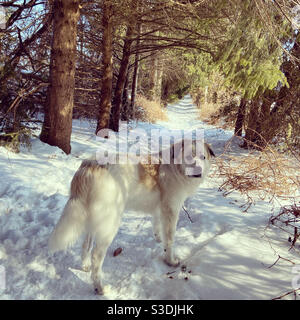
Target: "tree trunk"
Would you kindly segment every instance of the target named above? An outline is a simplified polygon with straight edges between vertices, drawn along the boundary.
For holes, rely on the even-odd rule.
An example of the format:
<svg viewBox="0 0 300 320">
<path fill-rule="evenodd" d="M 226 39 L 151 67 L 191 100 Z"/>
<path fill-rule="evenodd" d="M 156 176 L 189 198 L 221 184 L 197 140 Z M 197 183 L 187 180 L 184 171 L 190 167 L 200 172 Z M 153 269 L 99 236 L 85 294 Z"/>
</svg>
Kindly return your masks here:
<svg viewBox="0 0 300 320">
<path fill-rule="evenodd" d="M 156 54 L 155 54 L 151 56 L 151 58 L 149 68 L 150 73 L 149 80 L 149 91 L 148 96 L 149 100 L 154 101 L 155 99 L 155 90 L 157 78 L 158 66 L 158 60 L 156 56 Z"/>
<path fill-rule="evenodd" d="M 122 99 L 122 103 L 121 120 L 124 121 L 128 121 L 129 119 L 129 106 L 128 91 L 129 77 L 129 73 L 127 72 L 126 78 L 124 86 L 123 94 Z"/>
<path fill-rule="evenodd" d="M 114 95 L 113 103 L 111 112 L 110 123 L 110 127 L 113 131 L 118 132 L 119 130 L 119 126 L 120 114 L 122 103 L 123 92 L 126 79 L 131 51 L 131 46 L 133 41 L 132 36 L 134 29 L 133 25 L 128 25 L 126 35 L 124 42 L 122 58 L 116 85 Z"/>
<path fill-rule="evenodd" d="M 44 142 L 58 147 L 68 154 L 72 151 L 70 143 L 72 127 L 72 117 L 74 97 L 75 77 L 76 48 L 77 24 L 80 14 L 79 9 L 80 0 L 55 0 L 53 4 L 53 33 L 50 64 L 50 84 L 48 88 L 47 101 L 47 109 L 45 114 L 45 118 L 40 139 Z"/>
<path fill-rule="evenodd" d="M 96 134 L 102 129 L 109 129 L 110 112 L 111 110 L 112 90 L 113 71 L 112 60 L 113 25 L 112 21 L 113 15 L 113 10 L 112 6 L 111 1 L 107 0 L 103 0 L 102 9 L 103 10 L 102 17 L 103 34 L 102 37 L 102 79 L 101 94 L 99 110 L 97 125 Z"/>
<path fill-rule="evenodd" d="M 138 52 L 140 44 L 140 38 L 141 28 L 141 24 L 138 24 L 137 29 L 137 34 L 138 32 L 136 43 L 136 49 L 137 51 L 135 55 L 134 67 L 132 79 L 131 101 L 130 108 L 131 118 L 134 119 L 135 119 L 135 100 L 137 89 L 138 82 L 139 62 L 139 54 Z"/>
<path fill-rule="evenodd" d="M 161 102 L 162 89 L 162 85 L 163 69 L 159 58 L 160 58 L 158 54 L 156 54 L 151 57 L 150 72 L 150 81 L 148 98 L 152 101 L 155 101 L 159 103 Z"/>
<path fill-rule="evenodd" d="M 168 106 L 167 105 L 168 100 L 169 96 L 170 82 L 167 80 L 164 84 L 163 82 L 162 89 L 162 100 L 164 104 L 164 107 Z"/>
<path fill-rule="evenodd" d="M 240 104 L 238 110 L 235 126 L 235 129 L 234 134 L 238 136 L 242 136 L 243 127 L 245 114 L 246 104 L 246 99 L 242 98 L 240 102 Z"/>
<path fill-rule="evenodd" d="M 162 83 L 163 73 L 163 69 L 159 62 L 160 61 L 158 61 L 156 77 L 154 91 L 154 101 L 158 102 L 159 104 L 161 103 L 162 89 Z"/>
<path fill-rule="evenodd" d="M 259 107 L 260 101 L 259 99 L 255 99 L 251 101 L 250 107 L 250 111 L 248 123 L 245 135 L 244 143 L 242 147 L 245 148 L 253 148 L 256 146 L 254 146 L 256 139 L 257 136 L 256 131 L 258 118 L 259 112 Z"/>
<path fill-rule="evenodd" d="M 266 99 L 264 99 L 264 100 L 261 107 L 257 124 L 256 131 L 257 133 L 256 144 L 263 149 L 267 146 L 268 142 L 272 139 L 273 135 L 273 131 L 275 133 L 277 128 L 273 126 L 270 122 L 270 111 L 272 102 Z"/>
</svg>

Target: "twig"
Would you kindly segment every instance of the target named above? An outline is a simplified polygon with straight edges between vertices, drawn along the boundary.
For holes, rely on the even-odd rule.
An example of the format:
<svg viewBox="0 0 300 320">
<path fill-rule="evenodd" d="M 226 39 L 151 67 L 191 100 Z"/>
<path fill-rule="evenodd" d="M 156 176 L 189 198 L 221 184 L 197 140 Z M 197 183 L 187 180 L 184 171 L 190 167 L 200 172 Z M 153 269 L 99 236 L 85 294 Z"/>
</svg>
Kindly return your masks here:
<svg viewBox="0 0 300 320">
<path fill-rule="evenodd" d="M 300 234 L 298 234 L 298 229 L 295 225 L 294 230 L 294 240 L 293 238 L 291 246 L 289 250 L 289 251 L 294 247 L 297 240 Z"/>
<path fill-rule="evenodd" d="M 295 289 L 284 294 L 275 298 L 272 298 L 272 300 L 278 300 L 288 295 L 293 293 L 295 297 L 296 300 L 296 292 L 300 290 L 300 288 L 296 288 L 298 289 Z"/>
<path fill-rule="evenodd" d="M 185 208 L 186 207 L 182 206 L 183 209 L 187 215 L 191 223 L 194 223 L 191 218 L 188 212 Z"/>
<path fill-rule="evenodd" d="M 271 268 L 281 259 L 291 263 L 291 264 L 295 265 L 296 264 L 292 261 L 286 258 L 284 258 L 279 255 L 278 256 L 278 257 L 274 263 L 267 268 Z"/>
</svg>

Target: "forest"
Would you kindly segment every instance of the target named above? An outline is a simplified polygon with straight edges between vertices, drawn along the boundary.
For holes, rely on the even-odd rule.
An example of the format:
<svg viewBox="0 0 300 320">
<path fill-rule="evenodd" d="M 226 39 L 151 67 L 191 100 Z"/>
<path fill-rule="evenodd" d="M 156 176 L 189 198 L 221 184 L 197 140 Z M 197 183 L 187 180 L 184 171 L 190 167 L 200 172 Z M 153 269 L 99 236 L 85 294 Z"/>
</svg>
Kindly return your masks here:
<svg viewBox="0 0 300 320">
<path fill-rule="evenodd" d="M 160 248 L 152 239 L 151 219 L 130 211 L 123 217 L 123 224 L 114 240 L 103 265 L 106 280 L 117 279 L 107 295 L 107 299 L 197 299 L 299 299 L 300 175 L 300 0 L 23 0 L 0 0 L 0 168 L 2 181 L 0 187 L 0 299 L 97 299 L 91 291 L 89 274 L 78 268 L 78 245 L 53 257 L 48 252 L 48 239 L 68 198 L 70 182 L 81 161 L 94 155 L 109 139 L 99 133 L 111 132 L 117 136 L 125 122 L 134 138 L 135 129 L 148 133 L 152 130 L 204 131 L 204 137 L 215 155 L 209 177 L 194 196 L 185 201 L 179 216 L 176 234 L 176 254 L 183 263 L 180 268 L 168 268 L 161 263 Z M 4 269 L 6 283 L 1 282 Z"/>
<path fill-rule="evenodd" d="M 30 124 L 42 121 L 41 141 L 58 147 L 68 154 L 71 150 L 70 139 L 72 128 L 72 118 L 86 117 L 97 119 L 97 131 L 106 127 L 118 132 L 119 120 L 135 119 L 136 99 L 137 95 L 161 106 L 180 98 L 187 92 L 191 93 L 195 101 L 205 109 L 211 109 L 209 114 L 215 118 L 225 116 L 234 128 L 236 135 L 241 136 L 245 133 L 244 147 L 254 146 L 262 149 L 270 142 L 283 143 L 291 149 L 299 152 L 299 61 L 300 57 L 299 38 L 299 1 L 265 1 L 261 0 L 203 1 L 140 1 L 136 0 L 116 1 L 32 1 L 6 1 L 0 2 L 6 17 L 5 25 L 0 31 L 0 113 L 0 128 L 2 144 L 24 142 L 30 135 Z M 41 114 L 43 119 L 37 119 L 36 114 Z"/>
</svg>

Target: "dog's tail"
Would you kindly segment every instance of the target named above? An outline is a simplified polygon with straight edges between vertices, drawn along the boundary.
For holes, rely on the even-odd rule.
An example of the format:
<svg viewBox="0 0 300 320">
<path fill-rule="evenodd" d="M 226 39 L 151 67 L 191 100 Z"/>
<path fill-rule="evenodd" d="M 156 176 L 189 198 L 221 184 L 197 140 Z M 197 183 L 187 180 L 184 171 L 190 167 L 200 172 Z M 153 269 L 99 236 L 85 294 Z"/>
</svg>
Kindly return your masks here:
<svg viewBox="0 0 300 320">
<path fill-rule="evenodd" d="M 79 236 L 85 231 L 86 225 L 86 213 L 84 207 L 81 202 L 79 198 L 70 198 L 64 208 L 63 213 L 61 217 L 51 235 L 49 241 L 49 249 L 53 252 L 66 249 L 70 246 L 75 243 Z"/>
</svg>

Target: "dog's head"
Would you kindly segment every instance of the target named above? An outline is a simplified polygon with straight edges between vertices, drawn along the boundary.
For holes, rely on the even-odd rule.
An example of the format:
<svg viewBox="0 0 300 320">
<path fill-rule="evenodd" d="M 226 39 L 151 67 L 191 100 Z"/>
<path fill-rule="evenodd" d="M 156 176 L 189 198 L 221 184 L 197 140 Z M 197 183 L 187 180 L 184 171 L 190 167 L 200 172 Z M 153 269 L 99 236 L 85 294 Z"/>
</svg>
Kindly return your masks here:
<svg viewBox="0 0 300 320">
<path fill-rule="evenodd" d="M 205 178 L 209 171 L 212 157 L 216 157 L 212 149 L 208 144 L 203 141 L 195 140 L 183 140 L 172 145 L 170 155 L 171 159 L 171 163 L 181 165 L 181 170 L 187 177 L 192 178 Z"/>
</svg>

